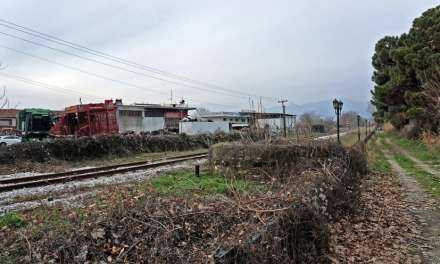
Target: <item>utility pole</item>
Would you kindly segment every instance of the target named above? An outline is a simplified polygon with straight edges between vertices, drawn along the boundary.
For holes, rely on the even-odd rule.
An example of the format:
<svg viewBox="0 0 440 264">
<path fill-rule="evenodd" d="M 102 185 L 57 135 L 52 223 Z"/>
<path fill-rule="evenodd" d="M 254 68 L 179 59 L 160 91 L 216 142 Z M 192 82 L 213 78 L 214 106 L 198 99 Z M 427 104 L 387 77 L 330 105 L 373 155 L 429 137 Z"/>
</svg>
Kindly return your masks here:
<svg viewBox="0 0 440 264">
<path fill-rule="evenodd" d="M 361 138 L 360 123 L 360 115 L 357 115 L 357 121 L 358 135 L 358 142 L 360 142 Z"/>
<path fill-rule="evenodd" d="M 296 141 L 300 140 L 299 139 L 299 137 L 297 125 L 297 115 L 295 115 L 297 114 L 293 115 L 294 121 L 294 128 L 296 136 Z"/>
<path fill-rule="evenodd" d="M 172 106 L 173 102 L 173 91 L 171 88 L 170 93 L 171 91 L 170 98 L 170 103 Z"/>
<path fill-rule="evenodd" d="M 278 103 L 280 103 L 282 105 L 283 113 L 283 125 L 284 137 L 287 137 L 287 133 L 286 118 L 286 107 L 285 103 L 289 102 L 288 101 L 287 99 L 281 99 L 283 100 L 279 100 Z"/>
</svg>

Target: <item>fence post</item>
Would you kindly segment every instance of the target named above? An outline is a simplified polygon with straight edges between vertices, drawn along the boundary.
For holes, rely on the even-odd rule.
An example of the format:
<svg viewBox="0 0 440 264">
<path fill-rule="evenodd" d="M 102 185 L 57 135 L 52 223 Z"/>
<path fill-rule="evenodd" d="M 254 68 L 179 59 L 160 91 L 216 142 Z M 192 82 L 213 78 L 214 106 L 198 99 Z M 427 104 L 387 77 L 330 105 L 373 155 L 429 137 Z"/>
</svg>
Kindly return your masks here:
<svg viewBox="0 0 440 264">
<path fill-rule="evenodd" d="M 197 164 L 195 166 L 195 175 L 196 177 L 200 177 L 200 166 L 201 165 Z"/>
</svg>

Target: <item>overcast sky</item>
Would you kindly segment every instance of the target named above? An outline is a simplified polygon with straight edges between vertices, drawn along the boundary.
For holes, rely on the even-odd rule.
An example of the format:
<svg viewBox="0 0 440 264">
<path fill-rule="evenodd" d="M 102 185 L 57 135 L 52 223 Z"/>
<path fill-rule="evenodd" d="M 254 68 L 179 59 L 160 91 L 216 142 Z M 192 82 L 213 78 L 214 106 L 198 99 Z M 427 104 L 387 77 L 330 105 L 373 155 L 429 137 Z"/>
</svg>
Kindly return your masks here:
<svg viewBox="0 0 440 264">
<path fill-rule="evenodd" d="M 423 0 L 369 0 L 365 1 L 345 0 L 305 0 L 273 1 L 243 0 L 238 1 L 142 0 L 118 1 L 108 0 L 78 1 L 43 0 L 1 0 L 0 5 L 0 18 L 66 40 L 147 66 L 152 67 L 245 94 L 277 98 L 282 96 L 288 98 L 291 103 L 300 104 L 328 99 L 337 96 L 360 101 L 368 100 L 371 87 L 371 59 L 376 41 L 386 35 L 396 35 L 408 31 L 413 19 L 421 15 L 423 11 L 436 5 L 439 1 Z M 239 94 L 228 95 L 204 90 L 217 88 L 191 83 L 201 89 L 190 88 L 181 85 L 182 79 L 172 79 L 169 75 L 157 74 L 113 62 L 33 37 L 0 25 L 0 60 L 5 68 L 0 73 L 22 77 L 54 86 L 49 89 L 28 84 L 0 75 L 0 84 L 6 86 L 11 106 L 28 107 L 45 107 L 61 109 L 68 105 L 77 104 L 81 96 L 83 103 L 123 97 L 125 103 L 141 102 L 164 103 L 168 101 L 172 89 L 175 98 L 183 98 L 196 105 L 204 105 L 214 109 L 229 107 L 239 109 L 248 107 L 249 99 Z M 103 62 L 117 65 L 118 69 L 68 55 L 1 34 L 6 33 Z M 25 53 L 72 67 L 77 70 L 18 53 Z M 276 105 L 276 99 L 266 98 L 263 103 L 268 107 Z M 152 76 L 171 80 L 179 85 L 150 78 Z"/>
</svg>

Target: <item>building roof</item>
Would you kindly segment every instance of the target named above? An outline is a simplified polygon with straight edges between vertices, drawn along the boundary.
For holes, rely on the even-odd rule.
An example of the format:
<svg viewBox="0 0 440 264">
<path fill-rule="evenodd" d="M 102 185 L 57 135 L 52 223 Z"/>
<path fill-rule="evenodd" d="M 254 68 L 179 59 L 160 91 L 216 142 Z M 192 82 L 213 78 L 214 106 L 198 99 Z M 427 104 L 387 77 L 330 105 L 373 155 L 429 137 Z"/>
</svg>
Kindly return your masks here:
<svg viewBox="0 0 440 264">
<path fill-rule="evenodd" d="M 132 105 L 123 105 L 126 106 L 134 106 L 141 107 L 149 109 L 156 109 L 173 110 L 193 110 L 197 109 L 194 107 L 190 107 L 186 105 L 175 104 L 169 105 L 151 104 L 144 104 L 136 103 Z"/>
<path fill-rule="evenodd" d="M 3 118 L 16 118 L 18 113 L 21 111 L 17 109 L 0 109 L 0 117 Z"/>
<path fill-rule="evenodd" d="M 240 114 L 241 113 L 233 112 L 214 112 L 216 113 L 211 113 L 203 115 L 200 116 L 203 118 L 211 118 L 220 117 L 218 118 L 227 117 L 232 117 L 236 118 L 243 117 L 247 117 Z"/>
<path fill-rule="evenodd" d="M 49 116 L 53 114 L 51 110 L 47 109 L 35 108 L 26 108 L 19 112 L 29 113 L 33 113 L 31 114 L 34 115 Z M 22 113 L 19 114 L 22 115 Z"/>
<path fill-rule="evenodd" d="M 285 114 L 282 113 L 270 112 L 264 112 L 246 111 L 239 112 L 241 113 L 252 116 L 261 116 L 262 118 L 277 117 L 281 117 Z M 289 117 L 293 117 L 295 115 L 286 113 L 285 116 Z"/>
</svg>

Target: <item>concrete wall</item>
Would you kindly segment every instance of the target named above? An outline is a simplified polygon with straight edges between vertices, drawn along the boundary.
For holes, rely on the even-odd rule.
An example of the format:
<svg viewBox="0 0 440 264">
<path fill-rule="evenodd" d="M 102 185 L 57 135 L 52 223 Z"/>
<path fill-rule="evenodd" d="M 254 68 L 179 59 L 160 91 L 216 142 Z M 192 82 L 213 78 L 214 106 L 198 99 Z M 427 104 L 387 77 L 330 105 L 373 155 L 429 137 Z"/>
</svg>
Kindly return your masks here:
<svg viewBox="0 0 440 264">
<path fill-rule="evenodd" d="M 165 123 L 165 118 L 163 117 L 144 117 L 142 121 L 142 129 L 144 132 L 148 132 L 157 131 L 163 129 L 164 129 Z"/>
<path fill-rule="evenodd" d="M 143 132 L 149 132 L 156 131 L 164 129 L 165 118 L 161 117 L 140 117 L 122 116 L 118 116 L 118 124 L 120 133 L 129 132 L 134 132 L 138 133 Z"/>
<path fill-rule="evenodd" d="M 145 117 L 145 114 L 143 108 L 139 107 L 123 106 L 119 106 L 117 113 L 117 120 L 120 133 L 129 132 L 133 132 L 137 133 L 144 132 L 151 132 L 160 130 L 164 129 L 165 121 L 164 117 Z M 142 112 L 141 116 L 135 116 L 121 115 L 120 110 L 125 111 L 140 111 Z"/>
<path fill-rule="evenodd" d="M 142 117 L 120 116 L 119 115 L 118 121 L 119 131 L 120 133 L 129 132 L 136 132 L 138 133 L 142 131 L 142 127 L 143 119 Z"/>
<path fill-rule="evenodd" d="M 190 135 L 209 133 L 213 133 L 222 132 L 229 133 L 230 131 L 229 122 L 180 122 L 179 125 L 179 129 L 180 133 L 184 133 Z"/>
<path fill-rule="evenodd" d="M 225 122 L 243 124 L 249 124 L 248 119 L 247 117 L 235 116 L 215 116 L 211 117 L 201 117 L 202 121 L 209 121 L 209 120 L 213 122 Z M 227 120 L 224 120 L 225 119 Z"/>
<path fill-rule="evenodd" d="M 283 120 L 283 118 L 271 118 L 267 119 L 259 119 L 258 118 L 257 123 L 260 128 L 265 128 L 266 126 L 270 126 L 269 127 L 272 132 L 282 132 L 284 127 Z M 294 128 L 294 121 L 293 117 L 286 117 L 286 125 L 288 130 L 290 130 Z"/>
<path fill-rule="evenodd" d="M 143 114 L 144 116 L 142 109 L 131 107 L 127 107 L 123 106 L 125 107 L 118 107 L 117 114 L 116 113 L 119 131 L 120 133 L 129 132 L 135 132 L 137 133 L 142 132 L 142 128 Z M 133 116 L 121 115 L 121 110 L 124 111 L 140 111 L 143 113 L 139 116 Z"/>
</svg>

